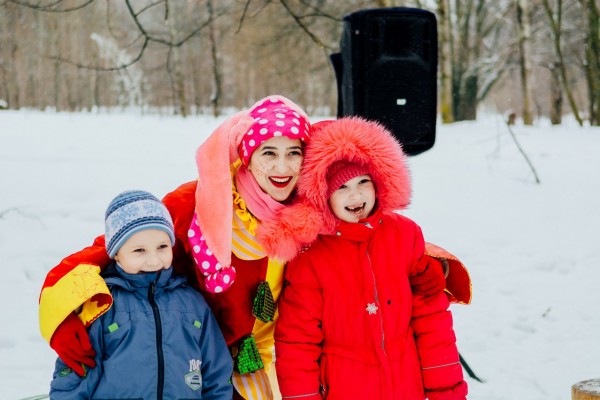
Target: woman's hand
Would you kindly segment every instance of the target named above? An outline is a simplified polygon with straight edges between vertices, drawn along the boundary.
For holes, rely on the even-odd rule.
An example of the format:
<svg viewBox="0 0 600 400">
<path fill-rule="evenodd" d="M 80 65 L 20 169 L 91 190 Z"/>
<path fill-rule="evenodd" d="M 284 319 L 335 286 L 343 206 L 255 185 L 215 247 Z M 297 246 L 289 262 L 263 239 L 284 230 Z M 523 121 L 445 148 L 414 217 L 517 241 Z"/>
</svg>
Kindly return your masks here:
<svg viewBox="0 0 600 400">
<path fill-rule="evenodd" d="M 84 325 L 75 314 L 71 313 L 57 328 L 51 338 L 50 345 L 56 352 L 63 361 L 69 367 L 80 376 L 84 376 L 86 372 L 84 365 L 92 369 L 97 365 L 94 359 L 95 351 L 92 347 L 89 337 Z"/>
</svg>

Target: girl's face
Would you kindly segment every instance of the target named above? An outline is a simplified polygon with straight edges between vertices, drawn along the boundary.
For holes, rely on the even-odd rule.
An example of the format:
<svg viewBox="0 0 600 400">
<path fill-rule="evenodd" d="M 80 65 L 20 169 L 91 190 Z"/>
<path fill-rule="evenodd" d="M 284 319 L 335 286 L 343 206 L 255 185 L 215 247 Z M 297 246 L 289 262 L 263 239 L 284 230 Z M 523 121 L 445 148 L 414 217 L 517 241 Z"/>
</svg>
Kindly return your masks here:
<svg viewBox="0 0 600 400">
<path fill-rule="evenodd" d="M 165 231 L 154 229 L 148 229 L 136 233 L 129 238 L 122 246 L 116 254 L 114 258 L 125 272 L 131 274 L 135 274 L 147 272 L 156 272 L 160 270 L 169 268 L 172 263 L 173 255 L 171 241 L 169 236 Z"/>
<path fill-rule="evenodd" d="M 370 175 L 366 174 L 351 179 L 339 188 L 335 190 L 329 199 L 329 204 L 332 211 L 336 217 L 343 221 L 354 223 L 369 216 L 374 207 L 376 199 L 376 194 L 375 187 Z"/>
<path fill-rule="evenodd" d="M 247 169 L 251 172 L 261 189 L 275 200 L 281 202 L 287 200 L 296 186 L 304 157 L 301 141 L 298 139 L 293 139 L 284 136 L 274 137 L 266 141 L 252 153 Z"/>
</svg>

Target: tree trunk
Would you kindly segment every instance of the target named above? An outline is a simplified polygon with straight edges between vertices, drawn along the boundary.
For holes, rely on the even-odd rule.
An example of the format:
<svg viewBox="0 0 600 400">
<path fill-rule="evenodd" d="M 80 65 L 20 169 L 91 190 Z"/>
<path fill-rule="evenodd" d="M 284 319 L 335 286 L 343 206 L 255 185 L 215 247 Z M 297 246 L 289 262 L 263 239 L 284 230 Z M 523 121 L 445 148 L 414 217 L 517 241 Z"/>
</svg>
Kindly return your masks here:
<svg viewBox="0 0 600 400">
<path fill-rule="evenodd" d="M 219 61 L 218 52 L 218 47 L 216 39 L 214 21 L 209 26 L 209 39 L 211 56 L 212 66 L 212 82 L 213 90 L 211 94 L 210 101 L 211 103 L 213 116 L 218 117 L 220 114 L 220 104 L 222 88 L 222 81 Z M 208 0 L 206 4 L 209 18 L 212 20 L 214 16 L 212 0 Z"/>
<path fill-rule="evenodd" d="M 438 0 L 437 3 L 439 48 L 440 72 L 440 110 L 442 122 L 446 124 L 454 122 L 454 116 L 452 98 L 452 63 L 450 43 L 451 42 L 449 8 L 448 0 Z"/>
<path fill-rule="evenodd" d="M 184 77 L 182 71 L 183 68 L 181 58 L 181 47 L 171 46 L 169 50 L 170 54 L 168 65 L 169 73 L 171 77 L 172 83 L 174 107 L 175 107 L 176 113 L 186 117 L 189 113 L 187 101 L 186 101 Z M 177 24 L 176 17 L 177 13 L 172 9 L 166 21 L 165 21 L 169 28 L 172 41 L 176 41 L 177 35 Z M 171 2 L 169 7 L 172 7 L 175 3 Z"/>
<path fill-rule="evenodd" d="M 531 110 L 531 97 L 529 87 L 529 77 L 531 61 L 530 60 L 530 35 L 531 29 L 529 19 L 528 0 L 516 0 L 516 7 L 517 23 L 519 50 L 519 65 L 521 81 L 522 105 L 522 117 L 524 125 L 532 125 L 533 121 Z"/>
<path fill-rule="evenodd" d="M 553 35 L 553 39 L 556 55 L 559 61 L 559 68 L 562 86 L 566 94 L 572 111 L 579 125 L 583 127 L 583 122 L 581 118 L 570 87 L 561 47 L 561 34 L 562 4 L 562 0 L 558 0 L 557 9 L 557 15 L 555 19 L 551 8 L 547 0 L 542 0 L 542 2 L 550 23 Z"/>
<path fill-rule="evenodd" d="M 11 88 L 9 92 L 9 97 L 7 100 L 11 109 L 21 109 L 21 99 L 20 86 L 18 72 L 18 66 L 21 64 L 17 58 L 18 52 L 18 47 L 16 23 L 20 18 L 21 13 L 19 8 L 16 8 L 14 18 L 9 18 L 9 22 L 7 31 L 10 32 L 10 42 L 8 46 L 10 49 L 10 62 L 6 64 L 9 77 L 9 87 Z"/>
<path fill-rule="evenodd" d="M 586 75 L 588 83 L 589 111 L 589 118 L 591 126 L 600 126 L 600 26 L 598 9 L 594 0 L 582 1 L 583 8 L 586 10 L 588 19 L 588 31 L 586 37 L 588 45 L 586 47 Z"/>
<path fill-rule="evenodd" d="M 560 125 L 562 122 L 562 111 L 563 97 L 560 82 L 559 67 L 556 63 L 550 66 L 551 80 L 551 96 L 550 113 L 549 117 L 552 125 Z"/>
</svg>

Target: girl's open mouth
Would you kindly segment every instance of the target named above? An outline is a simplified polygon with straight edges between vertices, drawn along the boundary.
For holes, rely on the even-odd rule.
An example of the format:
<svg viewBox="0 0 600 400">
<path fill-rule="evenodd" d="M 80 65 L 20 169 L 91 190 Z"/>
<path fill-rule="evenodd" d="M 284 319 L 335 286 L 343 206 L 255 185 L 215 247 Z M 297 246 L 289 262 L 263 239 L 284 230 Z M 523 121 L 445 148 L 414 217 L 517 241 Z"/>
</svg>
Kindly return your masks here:
<svg viewBox="0 0 600 400">
<path fill-rule="evenodd" d="M 366 203 L 362 203 L 362 205 L 353 207 L 345 207 L 346 210 L 352 213 L 357 214 L 361 213 L 364 209 L 366 205 Z"/>
</svg>

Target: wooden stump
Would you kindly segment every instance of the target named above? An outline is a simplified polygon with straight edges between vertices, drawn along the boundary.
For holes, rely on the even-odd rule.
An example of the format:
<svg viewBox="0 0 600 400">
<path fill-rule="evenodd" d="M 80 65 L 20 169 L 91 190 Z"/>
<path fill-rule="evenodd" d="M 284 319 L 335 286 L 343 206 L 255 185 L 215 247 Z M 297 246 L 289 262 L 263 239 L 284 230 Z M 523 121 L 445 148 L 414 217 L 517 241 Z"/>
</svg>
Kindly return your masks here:
<svg viewBox="0 0 600 400">
<path fill-rule="evenodd" d="M 582 381 L 577 383 L 572 386 L 572 400 L 600 400 L 600 379 L 592 379 L 590 380 Z"/>
</svg>

